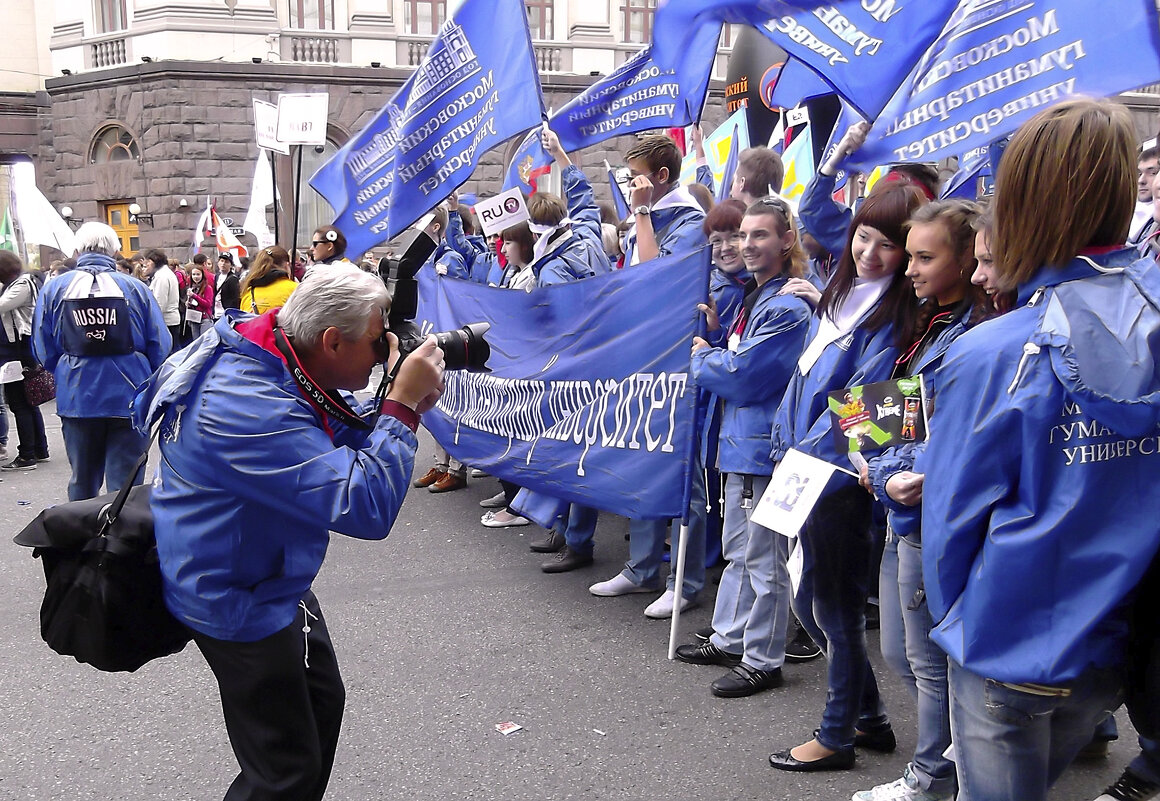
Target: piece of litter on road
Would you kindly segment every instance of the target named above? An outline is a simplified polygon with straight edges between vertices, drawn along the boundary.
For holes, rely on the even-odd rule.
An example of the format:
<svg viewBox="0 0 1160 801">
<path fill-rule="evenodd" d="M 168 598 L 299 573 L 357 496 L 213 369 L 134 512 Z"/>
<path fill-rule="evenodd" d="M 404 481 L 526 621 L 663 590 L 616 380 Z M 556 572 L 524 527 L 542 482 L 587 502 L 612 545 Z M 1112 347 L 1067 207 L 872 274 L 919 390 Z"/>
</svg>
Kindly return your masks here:
<svg viewBox="0 0 1160 801">
<path fill-rule="evenodd" d="M 17 504 L 23 506 L 31 505 L 32 502 L 29 500 L 19 500 L 18 499 Z"/>
<path fill-rule="evenodd" d="M 504 723 L 495 724 L 495 729 L 502 734 L 506 736 L 514 733 L 522 729 L 523 727 L 513 722 L 509 721 Z"/>
<path fill-rule="evenodd" d="M 601 736 L 606 736 L 606 732 L 599 729 L 593 729 L 593 731 L 597 734 Z"/>
</svg>

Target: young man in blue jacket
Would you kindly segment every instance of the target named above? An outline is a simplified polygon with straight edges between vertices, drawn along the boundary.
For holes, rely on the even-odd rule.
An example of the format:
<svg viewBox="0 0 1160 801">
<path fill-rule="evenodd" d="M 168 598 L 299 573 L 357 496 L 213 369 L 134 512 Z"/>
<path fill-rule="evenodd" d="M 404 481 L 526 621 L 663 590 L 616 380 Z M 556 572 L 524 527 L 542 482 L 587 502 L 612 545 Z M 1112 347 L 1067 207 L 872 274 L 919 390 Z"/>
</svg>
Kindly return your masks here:
<svg viewBox="0 0 1160 801">
<path fill-rule="evenodd" d="M 712 683 L 713 695 L 738 698 L 781 685 L 791 592 L 786 564 L 787 550 L 784 538 L 749 519 L 754 505 L 768 484 L 774 468 L 768 452 L 773 416 L 794 371 L 808 331 L 812 309 L 797 296 L 778 294 L 790 277 L 801 274 L 806 261 L 784 200 L 769 198 L 749 206 L 741 224 L 741 253 L 750 278 L 738 318 L 727 333 L 726 347 L 711 347 L 705 339 L 694 338 L 691 368 L 695 384 L 714 393 L 712 413 L 721 417 L 716 468 L 726 476 L 722 552 L 727 561 L 713 615 L 714 632 L 707 643 L 678 647 L 676 657 L 689 663 L 726 666 L 732 670 Z M 709 306 L 702 305 L 711 331 L 721 327 Z"/>
<path fill-rule="evenodd" d="M 325 557 L 331 531 L 366 539 L 386 538 L 403 501 L 412 472 L 419 415 L 436 402 L 442 389 L 443 358 L 432 337 L 405 359 L 383 403 L 376 419 L 352 411 L 340 391 L 366 387 L 372 367 L 385 359 L 384 324 L 390 297 L 379 277 L 356 270 L 322 270 L 308 277 L 282 308 L 258 317 L 231 311 L 191 347 L 172 357 L 141 389 L 134 403 L 134 419 L 141 432 L 160 422 L 161 467 L 151 500 L 167 608 L 186 625 L 217 679 L 228 733 L 241 769 L 226 797 L 233 801 L 281 798 L 321 799 L 327 786 L 346 697 L 326 624 L 311 585 Z M 391 360 L 397 357 L 397 341 L 388 333 Z"/>
</svg>

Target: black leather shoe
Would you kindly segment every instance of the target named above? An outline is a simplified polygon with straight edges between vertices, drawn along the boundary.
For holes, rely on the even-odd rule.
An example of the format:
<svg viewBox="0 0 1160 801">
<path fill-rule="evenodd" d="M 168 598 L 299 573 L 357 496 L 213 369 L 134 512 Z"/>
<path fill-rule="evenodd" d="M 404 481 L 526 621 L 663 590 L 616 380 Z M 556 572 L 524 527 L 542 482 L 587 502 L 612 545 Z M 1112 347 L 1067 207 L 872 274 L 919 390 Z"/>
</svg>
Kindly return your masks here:
<svg viewBox="0 0 1160 801">
<path fill-rule="evenodd" d="M 841 750 L 830 755 L 813 761 L 803 762 L 793 757 L 789 748 L 769 755 L 770 766 L 780 770 L 799 772 L 818 772 L 823 771 L 846 770 L 853 768 L 855 761 L 855 753 L 853 747 Z"/>
<path fill-rule="evenodd" d="M 557 573 L 566 572 L 593 564 L 594 558 L 592 554 L 581 554 L 566 546 L 557 552 L 553 558 L 541 565 L 541 570 L 546 573 Z"/>
<path fill-rule="evenodd" d="M 733 667 L 731 671 L 712 683 L 711 688 L 713 695 L 720 697 L 746 697 L 765 690 L 776 688 L 782 686 L 783 678 L 780 668 L 769 671 L 762 671 L 741 663 Z"/>
<path fill-rule="evenodd" d="M 676 649 L 675 658 L 686 663 L 701 665 L 718 665 L 728 667 L 734 667 L 741 663 L 741 655 L 727 652 L 707 642 L 697 645 L 682 645 Z"/>
<path fill-rule="evenodd" d="M 854 743 L 856 747 L 883 753 L 891 753 L 895 751 L 897 746 L 896 737 L 891 727 L 882 730 L 873 732 L 856 732 Z"/>
<path fill-rule="evenodd" d="M 555 553 L 561 550 L 566 544 L 564 536 L 552 528 L 545 537 L 539 540 L 532 541 L 529 545 L 530 551 L 538 553 Z"/>
<path fill-rule="evenodd" d="M 712 626 L 708 626 L 696 630 L 694 633 L 694 638 L 701 642 L 708 642 L 715 630 Z"/>
</svg>

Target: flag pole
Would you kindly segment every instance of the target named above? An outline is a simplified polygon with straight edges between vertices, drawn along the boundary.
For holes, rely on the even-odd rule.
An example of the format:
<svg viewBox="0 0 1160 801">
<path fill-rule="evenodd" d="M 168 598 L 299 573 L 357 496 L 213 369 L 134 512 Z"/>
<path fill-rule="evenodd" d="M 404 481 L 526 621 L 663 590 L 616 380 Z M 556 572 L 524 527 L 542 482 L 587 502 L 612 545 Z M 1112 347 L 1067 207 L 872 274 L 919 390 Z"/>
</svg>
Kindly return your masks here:
<svg viewBox="0 0 1160 801">
<path fill-rule="evenodd" d="M 685 479 L 683 491 L 682 515 L 675 557 L 671 562 L 674 567 L 674 604 L 671 618 L 667 658 L 672 661 L 675 657 L 683 594 L 683 584 L 689 534 L 690 509 L 694 477 L 692 468 L 695 450 L 700 444 L 700 417 L 695 411 L 685 455 Z M 703 270 L 704 297 L 707 297 L 711 271 L 711 261 L 708 245 L 701 246 L 705 255 Z M 703 316 L 697 311 L 697 335 L 703 337 L 705 333 L 705 322 Z M 694 389 L 694 399 L 698 390 Z"/>
<path fill-rule="evenodd" d="M 279 207 L 276 174 L 276 161 L 273 149 L 266 151 L 270 162 L 273 197 L 274 233 L 274 240 L 276 244 L 280 241 L 279 232 L 279 218 L 278 209 Z M 295 259 L 292 253 L 291 264 L 293 265 Z"/>
<path fill-rule="evenodd" d="M 299 223 L 299 213 L 300 191 L 302 167 L 302 145 L 297 145 L 297 168 L 294 182 L 293 203 L 294 201 L 292 239 L 291 262 L 292 267 L 297 263 L 297 239 Z"/>
</svg>

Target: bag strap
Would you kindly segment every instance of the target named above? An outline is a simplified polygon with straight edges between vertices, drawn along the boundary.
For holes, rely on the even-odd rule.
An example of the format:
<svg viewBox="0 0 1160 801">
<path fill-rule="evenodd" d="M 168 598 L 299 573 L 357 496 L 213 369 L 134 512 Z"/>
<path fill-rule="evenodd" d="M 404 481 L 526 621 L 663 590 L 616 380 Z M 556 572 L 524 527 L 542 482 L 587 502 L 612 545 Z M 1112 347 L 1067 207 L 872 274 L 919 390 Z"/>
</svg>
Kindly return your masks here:
<svg viewBox="0 0 1160 801">
<path fill-rule="evenodd" d="M 101 517 L 104 517 L 96 537 L 105 537 L 108 531 L 118 518 L 126 502 L 129 494 L 134 485 L 134 480 L 147 462 L 150 449 L 157 440 L 161 427 L 160 419 L 154 428 L 149 442 L 128 477 L 125 484 L 119 491 L 112 503 L 102 511 Z"/>
</svg>

